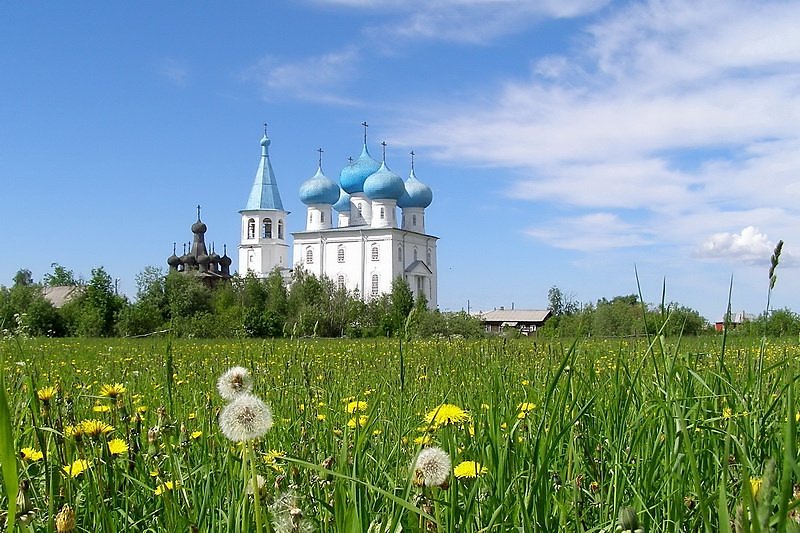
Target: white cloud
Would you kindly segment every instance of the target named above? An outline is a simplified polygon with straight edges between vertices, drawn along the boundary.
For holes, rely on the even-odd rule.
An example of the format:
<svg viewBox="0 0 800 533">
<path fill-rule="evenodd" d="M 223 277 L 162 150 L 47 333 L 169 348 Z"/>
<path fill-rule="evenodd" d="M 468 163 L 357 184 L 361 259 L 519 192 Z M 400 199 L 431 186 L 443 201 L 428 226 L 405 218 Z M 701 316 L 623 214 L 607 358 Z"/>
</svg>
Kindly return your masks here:
<svg viewBox="0 0 800 533">
<path fill-rule="evenodd" d="M 767 264 L 774 248 L 768 237 L 753 226 L 749 226 L 742 229 L 740 233 L 716 233 L 707 240 L 697 252 L 698 256 L 710 259 L 721 259 L 729 261 L 736 261 L 751 264 Z"/>
<path fill-rule="evenodd" d="M 530 79 L 507 81 L 493 94 L 476 96 L 472 102 L 432 102 L 428 107 L 415 103 L 419 119 L 405 117 L 392 137 L 396 142 L 426 146 L 437 158 L 511 170 L 517 178 L 507 191 L 509 198 L 552 203 L 560 207 L 598 210 L 610 217 L 602 227 L 603 247 L 596 247 L 592 239 L 575 237 L 572 230 L 586 226 L 584 218 L 543 220 L 540 228 L 528 233 L 555 246 L 589 251 L 631 243 L 665 242 L 690 252 L 705 234 L 735 235 L 743 226 L 757 226 L 770 235 L 800 234 L 800 215 L 796 208 L 800 199 L 800 59 L 800 4 L 784 2 L 690 2 L 682 0 L 655 0 L 625 5 L 587 27 L 581 46 L 562 56 L 533 57 Z M 625 224 L 663 229 L 657 235 L 633 229 Z"/>
<path fill-rule="evenodd" d="M 297 99 L 347 105 L 355 104 L 351 99 L 342 96 L 343 88 L 357 76 L 359 53 L 355 46 L 346 49 L 317 56 L 308 57 L 295 62 L 281 62 L 276 58 L 269 56 L 263 58 L 244 72 L 242 78 L 247 81 L 254 80 L 261 84 L 265 98 L 270 100 Z"/>
<path fill-rule="evenodd" d="M 189 75 L 189 68 L 182 62 L 172 58 L 166 58 L 161 61 L 159 68 L 159 73 L 165 78 L 176 85 L 183 86 L 187 83 Z"/>
<path fill-rule="evenodd" d="M 649 232 L 642 227 L 625 222 L 613 213 L 600 212 L 571 218 L 562 218 L 551 221 L 541 226 L 526 229 L 524 233 L 529 236 L 545 242 L 551 246 L 564 249 L 588 251 L 601 251 L 645 245 L 652 242 Z"/>
</svg>

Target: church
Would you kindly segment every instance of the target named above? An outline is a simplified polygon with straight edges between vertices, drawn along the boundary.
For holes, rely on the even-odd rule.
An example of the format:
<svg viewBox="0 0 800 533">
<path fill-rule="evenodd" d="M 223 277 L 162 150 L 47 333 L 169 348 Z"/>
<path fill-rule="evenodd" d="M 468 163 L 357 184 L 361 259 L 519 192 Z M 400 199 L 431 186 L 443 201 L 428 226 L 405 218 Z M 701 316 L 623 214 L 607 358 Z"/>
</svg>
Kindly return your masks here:
<svg viewBox="0 0 800 533">
<path fill-rule="evenodd" d="M 437 270 L 436 247 L 438 238 L 426 233 L 425 211 L 433 201 L 432 189 L 416 178 L 412 150 L 410 174 L 406 181 L 391 171 L 386 162 L 386 144 L 382 142 L 383 154 L 380 162 L 371 157 L 367 143 L 367 124 L 363 122 L 364 136 L 361 154 L 342 169 L 337 182 L 323 174 L 320 154 L 317 172 L 299 186 L 299 199 L 307 206 L 304 230 L 292 232 L 291 256 L 287 236 L 288 212 L 284 209 L 269 152 L 271 141 L 265 132 L 260 142 L 261 156 L 251 191 L 241 215 L 241 234 L 239 248 L 239 275 L 253 274 L 265 278 L 276 266 L 285 272 L 300 267 L 317 276 L 326 276 L 340 288 L 358 292 L 365 301 L 391 291 L 392 281 L 400 276 L 406 280 L 415 298 L 424 297 L 430 308 L 437 308 Z"/>
</svg>

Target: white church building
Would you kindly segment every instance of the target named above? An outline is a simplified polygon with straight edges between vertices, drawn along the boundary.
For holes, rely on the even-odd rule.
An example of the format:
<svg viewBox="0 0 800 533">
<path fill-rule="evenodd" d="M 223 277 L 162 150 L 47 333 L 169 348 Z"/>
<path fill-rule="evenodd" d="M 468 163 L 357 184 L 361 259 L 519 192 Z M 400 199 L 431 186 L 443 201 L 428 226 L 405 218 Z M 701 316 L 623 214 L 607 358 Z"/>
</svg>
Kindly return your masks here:
<svg viewBox="0 0 800 533">
<path fill-rule="evenodd" d="M 382 162 L 373 159 L 367 147 L 366 123 L 363 148 L 360 156 L 342 169 L 337 182 L 325 176 L 320 160 L 316 174 L 301 184 L 298 197 L 307 207 L 304 230 L 292 232 L 293 240 L 291 258 L 286 233 L 288 212 L 284 210 L 269 154 L 270 140 L 265 133 L 261 140 L 261 159 L 247 203 L 241 213 L 241 235 L 239 247 L 239 274 L 251 272 L 263 278 L 276 267 L 283 269 L 302 268 L 315 275 L 329 277 L 338 287 L 358 292 L 365 301 L 391 291 L 392 281 L 399 276 L 405 279 L 416 298 L 423 294 L 430 308 L 437 308 L 437 237 L 427 234 L 425 226 L 425 211 L 432 202 L 432 190 L 416 178 L 412 151 L 410 177 L 404 181 L 386 165 L 386 146 L 384 142 Z"/>
</svg>

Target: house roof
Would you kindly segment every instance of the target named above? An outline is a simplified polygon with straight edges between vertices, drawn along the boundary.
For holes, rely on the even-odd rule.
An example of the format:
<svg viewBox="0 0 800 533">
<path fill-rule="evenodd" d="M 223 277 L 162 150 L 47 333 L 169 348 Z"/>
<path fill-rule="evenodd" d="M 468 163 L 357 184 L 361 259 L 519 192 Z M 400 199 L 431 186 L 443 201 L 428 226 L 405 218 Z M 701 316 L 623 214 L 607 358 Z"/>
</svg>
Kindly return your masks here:
<svg viewBox="0 0 800 533">
<path fill-rule="evenodd" d="M 73 298 L 82 294 L 84 289 L 80 286 L 45 286 L 42 290 L 42 295 L 56 308 L 60 308 Z"/>
<path fill-rule="evenodd" d="M 513 323 L 544 323 L 551 314 L 550 310 L 499 309 L 480 313 L 480 318 L 482 322 Z"/>
</svg>

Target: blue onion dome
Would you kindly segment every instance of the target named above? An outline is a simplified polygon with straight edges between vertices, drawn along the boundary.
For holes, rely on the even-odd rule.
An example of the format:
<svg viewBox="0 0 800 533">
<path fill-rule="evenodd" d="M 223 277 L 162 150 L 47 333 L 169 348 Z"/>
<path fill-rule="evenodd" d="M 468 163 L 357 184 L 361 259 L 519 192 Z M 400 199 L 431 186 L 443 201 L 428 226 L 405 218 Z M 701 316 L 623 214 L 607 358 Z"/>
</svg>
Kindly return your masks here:
<svg viewBox="0 0 800 533">
<path fill-rule="evenodd" d="M 341 186 L 347 193 L 352 194 L 363 192 L 365 180 L 379 169 L 380 164 L 371 157 L 365 143 L 362 152 L 360 156 L 345 167 L 340 173 L 339 181 Z"/>
<path fill-rule="evenodd" d="M 387 199 L 398 200 L 405 192 L 405 187 L 401 178 L 390 170 L 383 161 L 378 170 L 365 180 L 363 189 L 366 196 L 372 200 Z"/>
<path fill-rule="evenodd" d="M 412 168 L 410 176 L 405 183 L 405 192 L 397 202 L 397 205 L 402 208 L 426 208 L 432 203 L 433 195 L 431 188 L 417 179 Z"/>
<path fill-rule="evenodd" d="M 347 192 L 340 188 L 339 200 L 332 206 L 336 211 L 340 213 L 349 213 L 351 209 L 351 197 Z"/>
<path fill-rule="evenodd" d="M 318 167 L 316 174 L 301 185 L 300 190 L 300 199 L 305 205 L 318 204 L 334 204 L 339 198 L 339 187 L 334 181 L 326 177 L 323 173 L 321 167 Z"/>
</svg>

